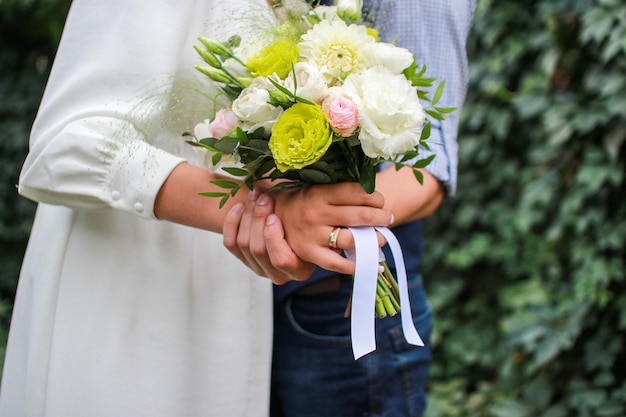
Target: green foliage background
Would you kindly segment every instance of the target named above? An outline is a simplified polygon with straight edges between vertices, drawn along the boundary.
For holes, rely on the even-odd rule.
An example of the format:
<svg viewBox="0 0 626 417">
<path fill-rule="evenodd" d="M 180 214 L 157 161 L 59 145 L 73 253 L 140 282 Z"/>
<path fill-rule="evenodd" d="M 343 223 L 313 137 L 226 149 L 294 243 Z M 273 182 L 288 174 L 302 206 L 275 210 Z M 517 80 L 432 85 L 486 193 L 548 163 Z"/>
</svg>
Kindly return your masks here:
<svg viewBox="0 0 626 417">
<path fill-rule="evenodd" d="M 459 192 L 455 198 L 448 200 L 428 222 L 424 272 L 435 313 L 435 363 L 431 372 L 429 417 L 517 417 L 626 416 L 626 293 L 625 288 L 626 228 L 625 169 L 626 109 L 626 4 L 619 0 L 499 0 L 478 0 L 475 22 L 469 46 L 471 82 L 461 124 Z M 18 273 L 34 211 L 34 204 L 16 195 L 15 184 L 27 149 L 28 133 L 42 93 L 70 2 L 66 0 L 0 0 L 0 345 L 4 347 Z"/>
<path fill-rule="evenodd" d="M 588 1 L 541 0 L 528 2 L 479 0 L 469 49 L 471 82 L 463 117 L 460 138 L 459 190 L 427 224 L 426 270 L 427 283 L 435 313 L 436 344 L 428 417 L 476 416 L 515 417 L 626 416 L 625 350 L 626 306 L 625 260 L 626 224 L 625 174 L 626 102 L 626 3 L 618 0 Z"/>
<path fill-rule="evenodd" d="M 51 63 L 60 37 L 70 1 L 63 0 L 0 0 L 0 358 L 4 358 L 4 351 L 17 280 L 36 205 L 32 202 L 18 196 L 16 190 L 18 174 L 28 149 L 28 135 L 45 86 Z"/>
</svg>

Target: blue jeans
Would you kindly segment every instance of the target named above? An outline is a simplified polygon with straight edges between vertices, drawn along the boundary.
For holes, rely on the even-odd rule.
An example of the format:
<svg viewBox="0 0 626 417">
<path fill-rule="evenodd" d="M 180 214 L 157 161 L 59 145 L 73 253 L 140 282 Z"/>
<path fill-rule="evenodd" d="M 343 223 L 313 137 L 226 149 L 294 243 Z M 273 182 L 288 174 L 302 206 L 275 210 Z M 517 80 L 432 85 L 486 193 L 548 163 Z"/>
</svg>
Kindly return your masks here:
<svg viewBox="0 0 626 417">
<path fill-rule="evenodd" d="M 274 350 L 272 384 L 272 417 L 420 417 L 426 408 L 425 387 L 431 360 L 430 337 L 432 330 L 432 317 L 420 275 L 415 275 L 409 278 L 409 293 L 415 325 L 426 346 L 420 347 L 410 345 L 404 340 L 399 315 L 376 320 L 377 350 L 356 361 L 353 356 L 350 335 L 350 319 L 343 317 L 352 287 L 352 278 L 342 279 L 341 290 L 317 295 L 295 295 L 278 304 L 275 309 Z"/>
</svg>

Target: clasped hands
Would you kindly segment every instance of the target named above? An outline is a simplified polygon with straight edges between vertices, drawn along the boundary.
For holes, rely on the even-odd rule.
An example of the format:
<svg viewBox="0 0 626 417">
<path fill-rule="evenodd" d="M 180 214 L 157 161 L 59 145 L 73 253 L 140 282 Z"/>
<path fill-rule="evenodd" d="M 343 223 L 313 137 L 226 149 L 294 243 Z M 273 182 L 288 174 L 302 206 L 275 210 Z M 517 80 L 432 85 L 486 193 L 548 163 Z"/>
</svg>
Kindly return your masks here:
<svg viewBox="0 0 626 417">
<path fill-rule="evenodd" d="M 376 226 L 388 226 L 393 223 L 393 216 L 390 211 L 384 208 L 384 198 L 378 191 L 368 195 L 358 183 L 337 183 L 339 184 L 309 186 L 268 192 L 255 190 L 250 193 L 247 201 L 236 203 L 226 215 L 223 227 L 224 245 L 258 275 L 268 277 L 276 284 L 282 284 L 293 280 L 300 281 L 309 278 L 317 265 L 325 269 L 351 275 L 355 272 L 355 262 L 342 256 L 341 249 L 354 249 L 354 239 L 347 229 L 342 229 L 336 236 L 335 249 L 329 245 L 329 237 L 337 227 Z M 378 234 L 379 246 L 385 243 L 383 236 Z"/>
</svg>

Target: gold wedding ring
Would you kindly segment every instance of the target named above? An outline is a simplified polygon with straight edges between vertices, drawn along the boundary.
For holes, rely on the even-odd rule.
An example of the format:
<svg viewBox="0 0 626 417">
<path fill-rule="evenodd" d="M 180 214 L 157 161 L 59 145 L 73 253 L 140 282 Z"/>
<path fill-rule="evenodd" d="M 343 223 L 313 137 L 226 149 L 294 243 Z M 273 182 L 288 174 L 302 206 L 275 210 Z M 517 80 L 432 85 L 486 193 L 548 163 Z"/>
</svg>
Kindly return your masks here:
<svg viewBox="0 0 626 417">
<path fill-rule="evenodd" d="M 341 229 L 340 227 L 335 227 L 331 232 L 329 236 L 328 246 L 336 250 L 337 246 L 337 240 L 339 233 Z"/>
</svg>

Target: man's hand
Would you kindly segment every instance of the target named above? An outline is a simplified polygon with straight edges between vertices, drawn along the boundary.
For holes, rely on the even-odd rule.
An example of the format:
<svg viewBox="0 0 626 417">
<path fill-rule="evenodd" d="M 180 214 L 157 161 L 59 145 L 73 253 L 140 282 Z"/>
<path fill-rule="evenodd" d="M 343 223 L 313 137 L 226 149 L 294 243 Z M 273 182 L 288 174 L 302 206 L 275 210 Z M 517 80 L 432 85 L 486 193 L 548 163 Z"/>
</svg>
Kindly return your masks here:
<svg viewBox="0 0 626 417">
<path fill-rule="evenodd" d="M 342 228 L 337 235 L 335 248 L 329 247 L 329 236 L 335 228 L 345 226 L 388 226 L 392 221 L 391 213 L 383 209 L 384 201 L 380 193 L 368 194 L 357 183 L 342 183 L 341 184 L 314 186 L 274 192 L 272 196 L 276 198 L 276 202 L 266 193 L 257 198 L 254 192 L 245 204 L 238 204 L 229 213 L 224 224 L 224 243 L 227 248 L 258 274 L 270 277 L 277 285 L 292 280 L 302 280 L 309 277 L 316 265 L 344 274 L 354 274 L 354 261 L 341 256 L 341 249 L 355 248 L 351 233 Z M 384 238 L 379 235 L 379 245 L 384 245 Z M 277 216 L 269 214 L 275 209 Z"/>
</svg>

